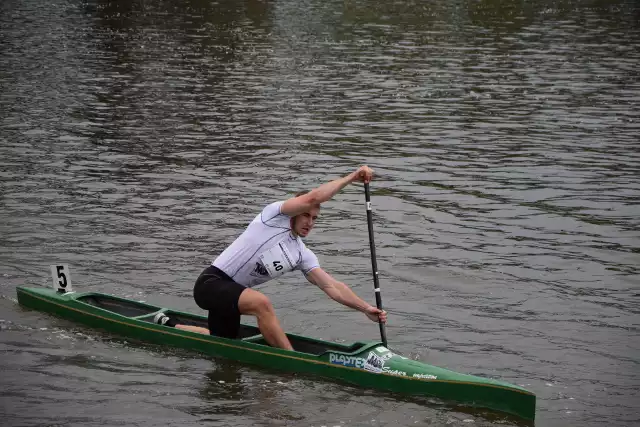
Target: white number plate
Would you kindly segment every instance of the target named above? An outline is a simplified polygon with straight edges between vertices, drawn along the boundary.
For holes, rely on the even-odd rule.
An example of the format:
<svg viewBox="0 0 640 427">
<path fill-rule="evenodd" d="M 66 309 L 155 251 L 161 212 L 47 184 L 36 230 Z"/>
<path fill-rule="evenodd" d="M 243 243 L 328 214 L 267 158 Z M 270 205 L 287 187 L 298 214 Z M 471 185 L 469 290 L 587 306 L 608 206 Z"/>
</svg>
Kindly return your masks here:
<svg viewBox="0 0 640 427">
<path fill-rule="evenodd" d="M 60 264 L 58 265 L 50 265 L 52 279 L 53 283 L 53 287 L 56 291 L 65 293 L 72 291 L 72 286 L 69 271 L 68 264 Z"/>
</svg>

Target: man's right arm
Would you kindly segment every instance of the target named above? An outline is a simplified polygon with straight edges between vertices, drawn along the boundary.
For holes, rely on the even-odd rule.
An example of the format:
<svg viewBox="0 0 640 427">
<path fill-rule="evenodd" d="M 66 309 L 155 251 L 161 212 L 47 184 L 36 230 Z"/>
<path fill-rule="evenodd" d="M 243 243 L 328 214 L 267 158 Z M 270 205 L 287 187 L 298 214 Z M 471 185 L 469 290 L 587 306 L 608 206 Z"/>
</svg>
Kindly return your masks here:
<svg viewBox="0 0 640 427">
<path fill-rule="evenodd" d="M 309 210 L 314 206 L 319 205 L 329 200 L 347 185 L 353 182 L 358 181 L 367 183 L 370 182 L 373 176 L 373 170 L 367 166 L 361 166 L 357 170 L 346 176 L 324 184 L 303 195 L 286 200 L 283 204 L 280 210 L 281 213 L 292 217 Z"/>
</svg>

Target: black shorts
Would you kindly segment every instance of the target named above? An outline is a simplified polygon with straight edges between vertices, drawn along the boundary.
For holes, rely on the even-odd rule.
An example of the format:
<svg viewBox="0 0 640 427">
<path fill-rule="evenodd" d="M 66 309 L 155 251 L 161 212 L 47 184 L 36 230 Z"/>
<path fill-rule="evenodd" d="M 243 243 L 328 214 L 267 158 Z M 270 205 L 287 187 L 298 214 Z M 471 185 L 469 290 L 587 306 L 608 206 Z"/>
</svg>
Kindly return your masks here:
<svg viewBox="0 0 640 427">
<path fill-rule="evenodd" d="M 241 293 L 247 288 L 235 282 L 221 270 L 213 266 L 208 266 L 201 274 L 198 278 L 194 287 L 194 298 L 197 305 L 201 308 L 209 311 L 208 316 L 208 325 L 211 335 L 214 335 L 227 338 L 237 338 L 240 325 L 240 312 L 238 307 L 238 303 Z"/>
</svg>

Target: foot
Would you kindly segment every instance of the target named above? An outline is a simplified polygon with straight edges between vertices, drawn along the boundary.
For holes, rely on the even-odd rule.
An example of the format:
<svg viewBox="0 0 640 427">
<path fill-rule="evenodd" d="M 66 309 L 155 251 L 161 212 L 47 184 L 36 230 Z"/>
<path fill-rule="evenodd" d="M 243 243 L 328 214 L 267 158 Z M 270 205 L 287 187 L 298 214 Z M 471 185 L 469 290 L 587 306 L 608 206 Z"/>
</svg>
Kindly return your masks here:
<svg viewBox="0 0 640 427">
<path fill-rule="evenodd" d="M 167 323 L 170 319 L 165 313 L 161 312 L 160 312 L 156 314 L 154 318 L 154 323 L 156 323 L 160 325 L 166 325 Z"/>
</svg>

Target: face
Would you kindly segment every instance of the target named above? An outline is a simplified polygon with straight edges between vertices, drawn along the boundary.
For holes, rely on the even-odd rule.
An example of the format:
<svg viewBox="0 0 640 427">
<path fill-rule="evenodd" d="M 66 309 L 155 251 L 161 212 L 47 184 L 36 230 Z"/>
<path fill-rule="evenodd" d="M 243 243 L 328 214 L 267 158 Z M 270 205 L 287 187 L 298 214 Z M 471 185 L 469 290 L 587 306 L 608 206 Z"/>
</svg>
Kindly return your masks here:
<svg viewBox="0 0 640 427">
<path fill-rule="evenodd" d="M 291 219 L 291 224 L 293 232 L 298 235 L 302 237 L 306 237 L 313 228 L 316 220 L 318 216 L 320 209 L 319 207 L 314 207 L 308 211 L 298 215 Z"/>
</svg>

